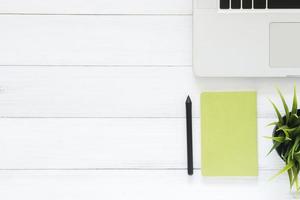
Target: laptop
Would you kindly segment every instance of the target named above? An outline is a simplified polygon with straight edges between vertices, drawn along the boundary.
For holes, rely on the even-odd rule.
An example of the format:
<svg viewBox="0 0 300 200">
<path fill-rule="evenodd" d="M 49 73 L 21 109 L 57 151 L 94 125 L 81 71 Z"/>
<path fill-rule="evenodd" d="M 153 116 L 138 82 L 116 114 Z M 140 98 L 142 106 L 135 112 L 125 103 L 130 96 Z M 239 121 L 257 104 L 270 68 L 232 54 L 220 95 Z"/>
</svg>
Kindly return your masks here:
<svg viewBox="0 0 300 200">
<path fill-rule="evenodd" d="M 300 77 L 300 0 L 194 0 L 193 19 L 193 69 L 196 76 L 203 77 Z"/>
</svg>

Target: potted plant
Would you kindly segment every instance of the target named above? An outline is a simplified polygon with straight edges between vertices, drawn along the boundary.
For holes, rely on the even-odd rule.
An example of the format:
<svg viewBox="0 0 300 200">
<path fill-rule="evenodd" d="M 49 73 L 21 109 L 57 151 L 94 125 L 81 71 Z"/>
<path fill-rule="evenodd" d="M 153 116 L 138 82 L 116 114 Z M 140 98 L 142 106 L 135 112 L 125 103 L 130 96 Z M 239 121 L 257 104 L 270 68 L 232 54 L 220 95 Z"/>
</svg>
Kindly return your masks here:
<svg viewBox="0 0 300 200">
<path fill-rule="evenodd" d="M 273 132 L 272 137 L 267 137 L 273 141 L 273 146 L 270 151 L 269 154 L 274 150 L 276 150 L 279 156 L 285 163 L 285 167 L 276 174 L 273 178 L 274 178 L 286 172 L 288 173 L 290 184 L 291 190 L 295 185 L 296 191 L 299 191 L 298 177 L 300 169 L 300 110 L 298 110 L 296 90 L 296 87 L 294 87 L 294 93 L 292 106 L 291 111 L 289 108 L 280 90 L 278 88 L 278 92 L 282 102 L 285 113 L 283 117 L 280 112 L 276 105 L 271 101 L 277 115 L 278 121 L 272 123 L 268 125 L 275 126 Z"/>
</svg>

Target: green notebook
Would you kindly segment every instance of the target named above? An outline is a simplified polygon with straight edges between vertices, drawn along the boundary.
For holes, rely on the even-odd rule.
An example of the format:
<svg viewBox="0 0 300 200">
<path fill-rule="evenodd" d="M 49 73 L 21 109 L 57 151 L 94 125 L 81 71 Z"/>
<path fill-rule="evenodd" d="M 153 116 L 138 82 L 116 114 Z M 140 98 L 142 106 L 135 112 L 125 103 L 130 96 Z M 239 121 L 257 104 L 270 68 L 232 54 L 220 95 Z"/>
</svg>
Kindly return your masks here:
<svg viewBox="0 0 300 200">
<path fill-rule="evenodd" d="M 257 140 L 257 117 L 256 92 L 206 92 L 201 94 L 201 126 L 202 172 L 203 176 L 258 176 Z"/>
</svg>

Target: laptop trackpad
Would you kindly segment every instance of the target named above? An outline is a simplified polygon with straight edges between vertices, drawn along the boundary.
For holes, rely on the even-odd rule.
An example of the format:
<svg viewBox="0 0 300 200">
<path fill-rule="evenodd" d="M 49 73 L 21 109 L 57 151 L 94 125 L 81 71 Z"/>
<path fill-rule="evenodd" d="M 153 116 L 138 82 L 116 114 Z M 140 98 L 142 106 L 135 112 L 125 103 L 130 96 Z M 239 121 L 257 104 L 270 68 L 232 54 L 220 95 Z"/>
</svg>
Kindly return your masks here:
<svg viewBox="0 0 300 200">
<path fill-rule="evenodd" d="M 300 48 L 300 22 L 298 23 L 271 23 L 270 26 L 270 67 L 284 67 L 286 68 L 291 67 L 300 67 L 300 54 L 299 56 Z"/>
</svg>

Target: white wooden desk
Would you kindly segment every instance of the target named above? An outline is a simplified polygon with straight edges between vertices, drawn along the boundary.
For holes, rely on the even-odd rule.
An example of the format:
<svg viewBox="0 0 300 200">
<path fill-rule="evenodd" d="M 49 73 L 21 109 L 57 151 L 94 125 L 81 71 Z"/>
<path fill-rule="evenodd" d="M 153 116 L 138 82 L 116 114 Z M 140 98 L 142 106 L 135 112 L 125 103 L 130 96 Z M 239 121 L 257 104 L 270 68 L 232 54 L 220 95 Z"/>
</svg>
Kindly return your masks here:
<svg viewBox="0 0 300 200">
<path fill-rule="evenodd" d="M 300 86 L 299 79 L 268 79 L 240 78 L 196 79 L 192 72 L 192 0 L 54 0 L 50 1 L 34 0 L 0 0 L 0 132 L 0 199 L 73 199 L 241 199 L 291 199 L 295 197 L 289 193 L 287 177 L 283 176 L 272 182 L 267 180 L 283 166 L 277 155 L 265 156 L 272 144 L 262 136 L 271 134 L 272 129 L 265 126 L 276 117 L 266 98 L 272 98 L 278 104 L 279 99 L 275 94 L 275 87 L 280 86 L 290 101 L 294 82 Z M 258 130 L 260 174 L 258 178 L 203 178 L 200 174 L 200 153 L 199 94 L 205 90 L 258 90 Z M 188 94 L 192 95 L 194 112 L 194 153 L 196 172 L 193 177 L 188 177 L 186 170 L 185 114 L 184 105 L 185 99 Z"/>
</svg>

